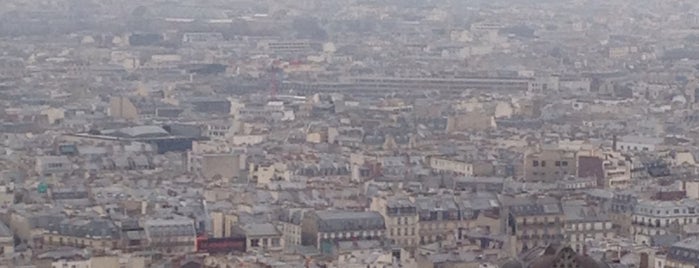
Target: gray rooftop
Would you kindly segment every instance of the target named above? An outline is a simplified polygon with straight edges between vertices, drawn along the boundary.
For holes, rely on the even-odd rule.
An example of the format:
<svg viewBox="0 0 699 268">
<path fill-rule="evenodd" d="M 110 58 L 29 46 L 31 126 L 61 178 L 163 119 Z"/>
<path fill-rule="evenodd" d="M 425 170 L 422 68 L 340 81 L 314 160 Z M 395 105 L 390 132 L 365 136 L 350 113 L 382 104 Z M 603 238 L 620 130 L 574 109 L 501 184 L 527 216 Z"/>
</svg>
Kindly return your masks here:
<svg viewBox="0 0 699 268">
<path fill-rule="evenodd" d="M 383 217 L 377 212 L 363 212 L 341 211 L 321 211 L 316 213 L 318 220 L 318 229 L 322 232 L 333 232 L 351 230 L 358 230 L 381 229 L 385 229 L 385 223 Z"/>
</svg>

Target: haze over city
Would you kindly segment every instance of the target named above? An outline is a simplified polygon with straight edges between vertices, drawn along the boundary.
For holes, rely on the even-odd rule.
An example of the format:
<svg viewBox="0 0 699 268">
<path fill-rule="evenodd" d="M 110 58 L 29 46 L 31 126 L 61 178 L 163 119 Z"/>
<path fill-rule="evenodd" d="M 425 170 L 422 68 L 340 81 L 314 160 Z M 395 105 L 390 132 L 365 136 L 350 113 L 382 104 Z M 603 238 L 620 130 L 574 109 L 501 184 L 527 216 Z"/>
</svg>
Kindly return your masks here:
<svg viewBox="0 0 699 268">
<path fill-rule="evenodd" d="M 699 2 L 688 0 L 53 0 L 1 0 L 0 5 L 0 268 L 555 268 L 699 268 Z"/>
</svg>

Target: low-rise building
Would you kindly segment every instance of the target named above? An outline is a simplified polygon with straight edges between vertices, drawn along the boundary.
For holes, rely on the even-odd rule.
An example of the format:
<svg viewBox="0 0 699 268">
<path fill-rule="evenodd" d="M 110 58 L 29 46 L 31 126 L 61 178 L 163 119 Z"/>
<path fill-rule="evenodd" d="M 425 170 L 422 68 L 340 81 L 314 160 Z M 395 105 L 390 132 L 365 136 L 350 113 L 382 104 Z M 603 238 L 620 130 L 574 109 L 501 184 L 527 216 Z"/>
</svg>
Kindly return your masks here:
<svg viewBox="0 0 699 268">
<path fill-rule="evenodd" d="M 44 241 L 44 245 L 49 245 L 58 247 L 65 246 L 69 246 L 79 248 L 87 248 L 105 250 L 112 249 L 116 249 L 120 247 L 120 229 L 112 222 L 108 220 L 96 219 L 92 220 L 74 219 L 66 219 L 60 222 L 51 223 L 45 228 Z"/>
<path fill-rule="evenodd" d="M 472 164 L 464 160 L 455 159 L 454 157 L 444 156 L 430 156 L 429 159 L 430 168 L 437 173 L 446 173 L 460 175 L 469 176 L 473 175 L 474 168 Z"/>
<path fill-rule="evenodd" d="M 386 227 L 384 219 L 378 212 L 331 211 L 320 211 L 305 213 L 302 228 L 302 245 L 314 246 L 324 254 L 332 253 L 335 242 L 341 241 L 362 240 L 384 240 L 386 236 Z"/>
<path fill-rule="evenodd" d="M 193 219 L 179 218 L 177 219 L 152 219 L 146 221 L 144 227 L 149 243 L 150 249 L 162 252 L 162 253 L 173 254 L 191 253 L 196 251 L 196 232 Z"/>
<path fill-rule="evenodd" d="M 281 251 L 284 247 L 284 241 L 282 238 L 282 234 L 272 223 L 264 223 L 260 224 L 250 224 L 234 227 L 234 234 L 244 235 L 246 239 L 246 247 L 247 251 Z"/>
<path fill-rule="evenodd" d="M 44 176 L 53 176 L 51 175 L 59 176 L 71 172 L 73 167 L 70 159 L 66 156 L 41 156 L 36 158 L 36 165 L 35 170 L 39 175 Z"/>
</svg>

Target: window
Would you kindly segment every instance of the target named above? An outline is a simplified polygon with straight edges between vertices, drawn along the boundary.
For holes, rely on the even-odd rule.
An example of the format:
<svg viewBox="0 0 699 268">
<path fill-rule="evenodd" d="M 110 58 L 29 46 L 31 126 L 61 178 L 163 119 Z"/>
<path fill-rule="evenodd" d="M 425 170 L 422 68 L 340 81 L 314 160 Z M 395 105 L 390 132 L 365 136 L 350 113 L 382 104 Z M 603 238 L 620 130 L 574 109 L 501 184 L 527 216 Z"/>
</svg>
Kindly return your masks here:
<svg viewBox="0 0 699 268">
<path fill-rule="evenodd" d="M 546 165 L 546 161 L 541 161 L 541 167 L 545 167 Z"/>
<path fill-rule="evenodd" d="M 561 165 L 561 161 L 555 161 L 555 165 L 556 167 L 560 167 Z"/>
<path fill-rule="evenodd" d="M 532 166 L 537 167 L 539 166 L 539 161 L 538 160 L 534 160 L 532 163 Z"/>
<path fill-rule="evenodd" d="M 562 160 L 561 165 L 565 167 L 566 166 L 568 166 L 568 162 L 567 161 L 563 161 Z"/>
</svg>

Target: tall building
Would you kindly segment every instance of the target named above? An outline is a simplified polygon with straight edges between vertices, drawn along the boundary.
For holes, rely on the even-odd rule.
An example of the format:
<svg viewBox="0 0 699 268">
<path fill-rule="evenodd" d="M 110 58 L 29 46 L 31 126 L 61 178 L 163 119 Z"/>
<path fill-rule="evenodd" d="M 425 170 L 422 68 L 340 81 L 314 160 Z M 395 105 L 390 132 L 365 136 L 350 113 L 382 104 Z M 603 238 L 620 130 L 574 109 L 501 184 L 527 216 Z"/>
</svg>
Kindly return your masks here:
<svg viewBox="0 0 699 268">
<path fill-rule="evenodd" d="M 461 227 L 461 212 L 452 195 L 445 196 L 439 195 L 416 198 L 415 202 L 419 219 L 419 234 L 421 243 L 430 243 L 444 240 L 453 235 L 458 228 Z"/>
<path fill-rule="evenodd" d="M 506 224 L 502 225 L 506 228 L 506 232 L 509 236 L 509 247 L 510 252 L 513 256 L 519 253 L 538 246 L 545 246 L 552 243 L 564 240 L 564 233 L 565 215 L 562 207 L 560 201 L 554 198 L 546 197 L 537 198 L 533 197 L 530 198 L 506 198 L 503 202 L 504 209 L 501 211 L 505 214 L 501 218 L 506 220 Z"/>
<path fill-rule="evenodd" d="M 614 232 L 613 225 L 608 213 L 606 213 L 604 209 L 597 207 L 597 204 L 587 204 L 584 202 L 571 201 L 563 204 L 563 210 L 565 214 L 565 229 L 568 245 L 578 252 L 583 252 L 586 241 L 591 239 L 598 240 L 614 236 Z"/>
<path fill-rule="evenodd" d="M 406 197 L 400 197 L 393 196 L 382 198 L 375 198 L 372 200 L 371 209 L 380 213 L 384 218 L 386 224 L 387 236 L 394 244 L 404 247 L 416 247 L 419 243 L 419 224 L 416 204 Z"/>
</svg>

